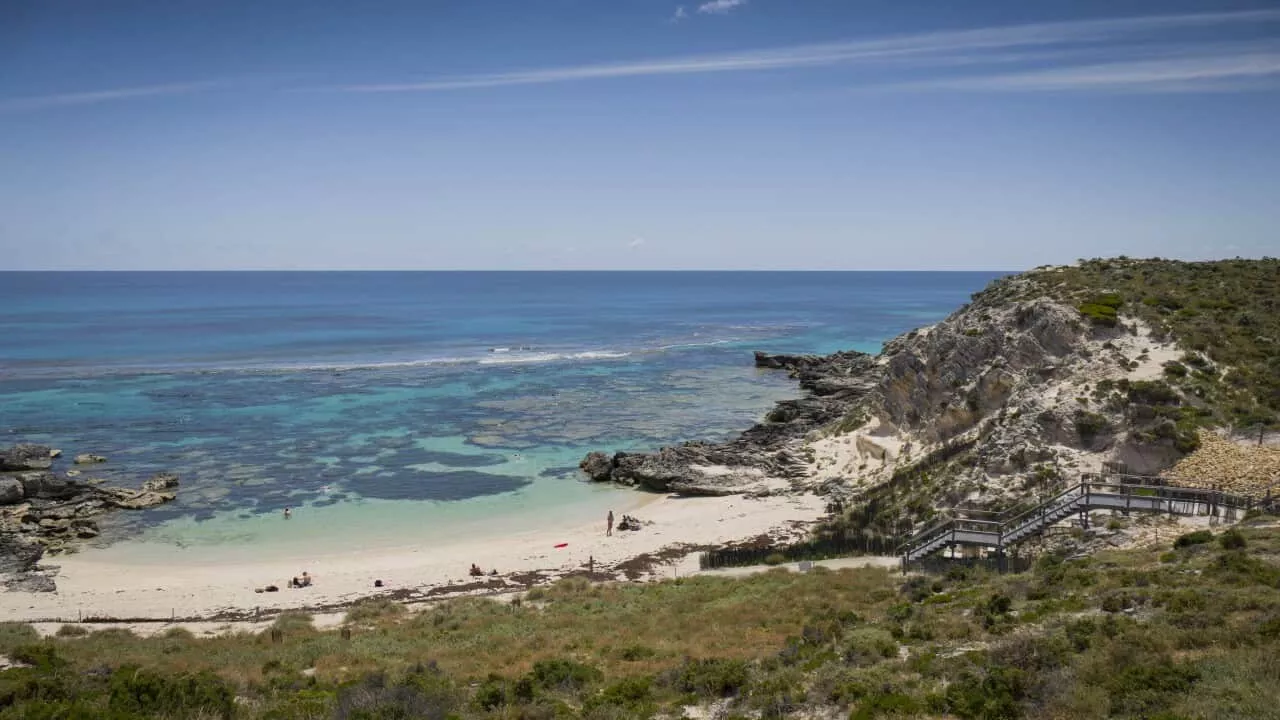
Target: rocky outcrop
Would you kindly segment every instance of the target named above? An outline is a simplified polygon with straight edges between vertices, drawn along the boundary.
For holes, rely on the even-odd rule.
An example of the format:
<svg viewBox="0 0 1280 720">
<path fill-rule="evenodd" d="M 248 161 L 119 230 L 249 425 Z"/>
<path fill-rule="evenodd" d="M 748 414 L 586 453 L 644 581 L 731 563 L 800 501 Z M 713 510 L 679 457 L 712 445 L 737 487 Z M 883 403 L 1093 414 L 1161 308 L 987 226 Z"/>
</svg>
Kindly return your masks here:
<svg viewBox="0 0 1280 720">
<path fill-rule="evenodd" d="M 807 473 L 800 446 L 807 434 L 843 417 L 848 408 L 873 389 L 875 360 L 868 354 L 849 351 L 828 356 L 755 354 L 756 367 L 788 371 L 809 394 L 801 398 L 780 402 L 761 422 L 727 443 L 690 442 L 649 453 L 590 453 L 579 465 L 587 476 L 595 481 L 609 481 L 657 492 L 670 492 L 687 495 L 720 495 L 766 491 Z"/>
<path fill-rule="evenodd" d="M 142 487 L 142 491 L 158 493 L 178 487 L 179 483 L 179 479 L 177 475 L 172 473 L 160 473 L 155 475 L 143 483 Z"/>
<path fill-rule="evenodd" d="M 25 572 L 33 568 L 43 555 L 46 546 L 36 540 L 18 533 L 0 532 L 0 575 L 11 575 Z"/>
<path fill-rule="evenodd" d="M 94 454 L 79 454 L 74 459 L 74 463 L 78 465 L 103 463 L 107 462 L 107 458 L 103 456 Z"/>
<path fill-rule="evenodd" d="M 610 480 L 614 464 L 613 459 L 608 454 L 596 451 L 588 454 L 580 463 L 580 467 L 590 480 L 597 482 Z"/>
<path fill-rule="evenodd" d="M 807 394 L 778 404 L 759 423 L 728 443 L 688 443 L 648 453 L 590 454 L 580 465 L 589 477 L 650 490 L 694 494 L 748 493 L 783 482 L 850 496 L 891 481 L 901 484 L 913 478 L 931 478 L 934 493 L 975 502 L 1011 500 L 1050 480 L 1100 470 L 1105 463 L 1124 463 L 1143 472 L 1161 472 L 1185 454 L 1192 443 L 1175 422 L 1196 409 L 1196 399 L 1159 386 L 1164 363 L 1181 353 L 1168 338 L 1126 315 L 1113 324 L 1088 323 L 1073 302 L 1053 297 L 1051 271 L 1040 276 L 1014 276 L 997 281 L 940 323 L 904 334 L 888 342 L 879 356 L 847 351 L 827 356 L 755 354 L 756 367 L 788 372 Z"/>
<path fill-rule="evenodd" d="M 0 477 L 0 505 L 8 505 L 20 502 L 25 498 L 25 486 L 17 477 Z"/>
<path fill-rule="evenodd" d="M 168 473 L 157 474 L 143 483 L 139 489 L 101 486 L 101 480 L 90 478 L 82 481 L 68 473 L 53 471 L 48 447 L 29 445 L 20 445 L 0 452 L 6 471 L 0 473 L 0 575 L 12 575 L 3 583 L 11 590 L 53 590 L 52 580 L 34 571 L 35 565 L 45 553 L 58 553 L 81 541 L 97 537 L 100 533 L 94 517 L 113 509 L 143 509 L 174 500 L 178 476 Z"/>
<path fill-rule="evenodd" d="M 20 444 L 7 449 L 0 449 L 0 471 L 13 471 L 46 470 L 51 467 L 53 457 L 51 449 L 46 446 L 31 444 Z"/>
</svg>

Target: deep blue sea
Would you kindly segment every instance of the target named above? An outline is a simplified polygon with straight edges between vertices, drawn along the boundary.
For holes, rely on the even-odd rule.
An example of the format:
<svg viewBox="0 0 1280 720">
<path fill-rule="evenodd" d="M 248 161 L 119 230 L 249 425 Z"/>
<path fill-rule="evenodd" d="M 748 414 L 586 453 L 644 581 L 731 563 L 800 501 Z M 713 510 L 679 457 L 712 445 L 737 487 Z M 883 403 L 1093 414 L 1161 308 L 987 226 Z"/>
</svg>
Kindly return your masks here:
<svg viewBox="0 0 1280 720">
<path fill-rule="evenodd" d="M 753 369 L 752 350 L 823 353 L 850 348 L 873 352 L 894 335 L 943 318 L 1000 273 L 690 272 L 274 272 L 162 273 L 0 273 L 0 443 L 31 441 L 108 456 L 109 464 L 84 468 L 85 474 L 128 485 L 161 468 L 181 474 L 179 500 L 158 510 L 113 515 L 104 537 L 183 545 L 271 543 L 283 507 L 296 508 L 290 538 L 359 543 L 448 528 L 453 518 L 498 518 L 516 524 L 611 504 L 610 490 L 581 483 L 575 464 L 588 450 L 647 449 L 683 439 L 722 439 L 756 421 L 775 401 L 799 394 L 785 374 Z"/>
</svg>

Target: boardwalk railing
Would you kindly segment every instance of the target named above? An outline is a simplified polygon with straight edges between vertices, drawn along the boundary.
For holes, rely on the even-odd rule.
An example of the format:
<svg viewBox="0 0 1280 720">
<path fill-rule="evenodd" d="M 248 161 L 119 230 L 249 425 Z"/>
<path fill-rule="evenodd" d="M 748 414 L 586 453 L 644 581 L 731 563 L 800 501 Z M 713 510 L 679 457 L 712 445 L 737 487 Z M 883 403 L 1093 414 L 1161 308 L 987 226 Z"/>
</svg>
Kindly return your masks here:
<svg viewBox="0 0 1280 720">
<path fill-rule="evenodd" d="M 1088 511 L 1105 509 L 1183 515 L 1206 514 L 1232 520 L 1238 513 L 1274 503 L 1270 497 L 1261 501 L 1219 490 L 1178 486 L 1165 479 L 1122 476 L 1111 478 L 1095 475 L 1085 475 L 1081 482 L 1066 488 L 1039 504 L 1001 516 L 971 511 L 936 521 L 915 534 L 898 549 L 904 569 L 947 547 L 972 546 L 994 549 L 997 556 L 1003 556 L 1006 549 L 1037 535 L 1078 512 L 1086 522 Z"/>
</svg>

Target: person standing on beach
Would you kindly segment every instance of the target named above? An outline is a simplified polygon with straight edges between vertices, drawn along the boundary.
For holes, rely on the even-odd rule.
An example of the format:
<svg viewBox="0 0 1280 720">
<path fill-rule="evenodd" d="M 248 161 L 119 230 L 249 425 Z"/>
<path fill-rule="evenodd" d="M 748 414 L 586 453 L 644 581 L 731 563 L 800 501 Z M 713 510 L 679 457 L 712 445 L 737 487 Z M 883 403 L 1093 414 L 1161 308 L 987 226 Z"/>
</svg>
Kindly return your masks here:
<svg viewBox="0 0 1280 720">
<path fill-rule="evenodd" d="M 607 523 L 606 536 L 611 536 L 614 522 L 614 515 L 611 509 L 607 516 Z"/>
<path fill-rule="evenodd" d="M 287 519 L 291 518 L 292 512 L 290 507 L 286 507 L 284 510 L 283 514 L 285 519 Z"/>
</svg>

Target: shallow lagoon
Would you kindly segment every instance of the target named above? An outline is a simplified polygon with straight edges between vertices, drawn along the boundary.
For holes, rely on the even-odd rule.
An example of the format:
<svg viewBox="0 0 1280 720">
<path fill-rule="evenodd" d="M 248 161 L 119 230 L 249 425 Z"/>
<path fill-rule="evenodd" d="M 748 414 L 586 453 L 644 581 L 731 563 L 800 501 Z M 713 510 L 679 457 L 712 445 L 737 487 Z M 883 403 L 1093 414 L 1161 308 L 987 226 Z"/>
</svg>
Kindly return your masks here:
<svg viewBox="0 0 1280 720">
<path fill-rule="evenodd" d="M 884 339 L 952 311 L 994 274 L 900 273 L 536 273 L 456 274 L 298 273 L 272 284 L 271 274 L 146 274 L 140 285 L 125 274 L 34 273 L 0 284 L 0 334 L 13 339 L 37 332 L 38 343 L 0 346 L 0 430 L 10 437 L 109 456 L 110 464 L 85 468 L 85 474 L 127 484 L 161 469 L 177 471 L 184 481 L 177 502 L 149 512 L 115 514 L 103 524 L 103 543 L 131 537 L 142 553 L 148 546 L 234 552 L 295 544 L 328 549 L 418 543 L 455 532 L 514 532 L 589 518 L 634 499 L 581 483 L 575 464 L 589 450 L 649 449 L 683 439 L 724 439 L 758 419 L 775 402 L 798 392 L 785 374 L 752 368 L 751 350 L 826 352 L 850 347 L 875 352 Z M 286 505 L 296 508 L 292 521 L 280 516 Z M 496 286 L 472 275 L 498 275 Z"/>
</svg>

